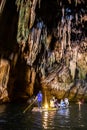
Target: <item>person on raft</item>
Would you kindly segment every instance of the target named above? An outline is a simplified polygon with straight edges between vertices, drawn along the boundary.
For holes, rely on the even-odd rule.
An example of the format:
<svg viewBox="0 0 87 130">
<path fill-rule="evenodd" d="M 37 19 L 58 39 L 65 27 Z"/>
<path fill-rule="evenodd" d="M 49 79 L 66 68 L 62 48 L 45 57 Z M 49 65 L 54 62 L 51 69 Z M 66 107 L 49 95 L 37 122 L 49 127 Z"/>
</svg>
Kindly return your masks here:
<svg viewBox="0 0 87 130">
<path fill-rule="evenodd" d="M 61 99 L 60 103 L 60 107 L 63 108 L 64 107 L 68 107 L 69 106 L 69 102 L 68 98 L 63 99 L 65 100 Z"/>
<path fill-rule="evenodd" d="M 43 96 L 41 91 L 40 90 L 36 97 L 38 104 L 38 108 L 42 108 L 42 100 Z"/>
<path fill-rule="evenodd" d="M 67 107 L 69 106 L 69 102 L 68 98 L 65 98 L 64 100 L 66 108 Z"/>
</svg>

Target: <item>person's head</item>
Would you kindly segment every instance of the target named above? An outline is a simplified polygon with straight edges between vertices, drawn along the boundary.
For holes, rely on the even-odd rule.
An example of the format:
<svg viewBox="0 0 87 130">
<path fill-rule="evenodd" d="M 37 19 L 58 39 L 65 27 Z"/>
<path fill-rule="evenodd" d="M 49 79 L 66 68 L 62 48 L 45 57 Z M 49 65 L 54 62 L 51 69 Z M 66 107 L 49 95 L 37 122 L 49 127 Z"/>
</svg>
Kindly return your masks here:
<svg viewBox="0 0 87 130">
<path fill-rule="evenodd" d="M 53 98 L 54 99 L 55 99 L 54 95 Z"/>
<path fill-rule="evenodd" d="M 38 92 L 41 93 L 41 90 Z"/>
</svg>

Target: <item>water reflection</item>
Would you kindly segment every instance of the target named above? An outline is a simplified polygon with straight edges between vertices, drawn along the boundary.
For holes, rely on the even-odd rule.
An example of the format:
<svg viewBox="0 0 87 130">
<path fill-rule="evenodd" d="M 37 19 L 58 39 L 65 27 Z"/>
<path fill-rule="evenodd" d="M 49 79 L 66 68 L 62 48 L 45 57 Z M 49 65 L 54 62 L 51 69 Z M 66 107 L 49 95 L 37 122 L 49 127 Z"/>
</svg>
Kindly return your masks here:
<svg viewBox="0 0 87 130">
<path fill-rule="evenodd" d="M 82 104 L 77 104 L 79 105 L 78 118 L 78 123 L 79 127 L 84 127 L 84 123 L 81 122 L 83 122 L 82 119 L 83 121 L 82 117 L 83 119 L 82 114 Z"/>
<path fill-rule="evenodd" d="M 84 126 L 81 120 L 82 120 L 82 114 L 80 110 L 78 113 L 78 124 L 80 127 L 84 127 Z"/>
<path fill-rule="evenodd" d="M 44 129 L 50 129 L 50 130 L 54 129 L 54 120 L 56 112 L 57 111 L 45 111 L 44 113 L 43 111 L 42 120 L 42 124 Z"/>
<path fill-rule="evenodd" d="M 13 105 L 9 105 L 5 104 L 7 105 L 0 105 L 0 130 L 84 130 L 82 129 L 86 130 L 87 128 L 87 104 L 82 105 L 79 111 L 79 106 L 75 104 L 71 105 L 68 109 L 61 109 L 57 111 L 52 111 L 38 112 L 34 112 L 28 111 L 24 114 L 23 115 L 23 111 L 25 107 L 25 106 L 15 104 Z"/>
<path fill-rule="evenodd" d="M 60 128 L 69 128 L 70 126 L 70 113 L 69 108 L 65 109 L 62 109 L 58 110 L 57 114 L 58 112 L 58 122 L 59 120 L 58 125 Z"/>
<path fill-rule="evenodd" d="M 70 108 L 66 108 L 62 109 L 59 109 L 58 112 L 59 115 L 69 117 L 70 112 L 69 109 Z"/>
<path fill-rule="evenodd" d="M 43 116 L 42 123 L 44 129 L 47 129 L 48 125 L 48 112 L 44 112 Z"/>
</svg>

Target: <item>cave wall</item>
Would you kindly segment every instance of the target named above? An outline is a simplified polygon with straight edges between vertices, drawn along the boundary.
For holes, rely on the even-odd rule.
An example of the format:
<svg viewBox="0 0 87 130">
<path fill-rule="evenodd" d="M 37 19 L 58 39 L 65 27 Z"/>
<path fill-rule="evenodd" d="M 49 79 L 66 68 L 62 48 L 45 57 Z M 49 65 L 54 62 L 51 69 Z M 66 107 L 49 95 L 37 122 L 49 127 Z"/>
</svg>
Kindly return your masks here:
<svg viewBox="0 0 87 130">
<path fill-rule="evenodd" d="M 44 88 L 44 86 L 48 88 L 48 92 L 53 95 L 57 95 L 58 99 L 68 95 L 72 99 L 76 96 L 81 94 L 80 99 L 83 94 L 87 96 L 87 92 L 85 91 L 87 86 L 86 81 L 87 83 L 87 66 L 86 68 L 87 60 L 87 30 L 86 26 L 87 20 L 86 21 L 87 10 L 86 3 L 82 2 L 76 4 L 74 0 L 70 4 L 68 0 L 64 1 L 51 0 L 49 1 L 45 0 L 41 0 L 40 3 L 35 4 L 28 7 L 26 2 L 29 4 L 30 0 L 27 1 L 23 0 L 19 1 L 19 5 L 17 5 L 16 0 L 7 0 L 3 11 L 0 17 L 0 30 L 1 28 L 0 35 L 0 52 L 1 60 L 5 59 L 9 61 L 10 67 L 9 74 L 9 78 L 7 88 L 8 97 L 13 100 L 20 98 L 24 98 L 26 99 L 30 97 L 35 93 L 36 94 L 38 90 Z M 31 13 L 26 16 L 23 12 L 23 8 L 26 12 L 31 10 Z M 79 86 L 83 86 L 83 88 L 79 89 L 81 93 L 77 93 L 77 91 Z M 23 2 L 24 6 L 21 10 L 21 3 Z M 74 94 L 70 96 L 70 92 Z M 27 9 L 29 10 L 25 10 L 25 6 Z M 25 18 L 26 19 L 22 19 L 22 17 Z M 3 86 L 0 87 L 3 88 Z M 33 8 L 34 5 L 34 10 Z"/>
</svg>

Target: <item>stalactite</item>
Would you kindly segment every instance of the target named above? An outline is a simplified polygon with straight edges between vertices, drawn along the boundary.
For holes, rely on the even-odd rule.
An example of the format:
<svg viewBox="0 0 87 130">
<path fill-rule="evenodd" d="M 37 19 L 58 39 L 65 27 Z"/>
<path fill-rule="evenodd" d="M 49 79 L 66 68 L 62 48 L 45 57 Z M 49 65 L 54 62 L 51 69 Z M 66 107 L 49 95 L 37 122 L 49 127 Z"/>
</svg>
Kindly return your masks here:
<svg viewBox="0 0 87 130">
<path fill-rule="evenodd" d="M 75 6 L 77 6 L 77 4 L 81 4 L 81 2 L 84 3 L 84 0 L 74 0 L 73 1 L 75 1 Z M 72 3 L 72 0 L 70 0 L 67 1 L 71 4 Z"/>
<path fill-rule="evenodd" d="M 64 29 L 63 35 L 64 39 L 64 49 L 66 49 L 67 39 L 67 37 L 66 30 L 67 32 L 66 27 L 67 26 L 65 22 Z"/>
<path fill-rule="evenodd" d="M 26 41 L 27 41 L 29 33 L 28 23 L 30 15 L 30 0 L 28 0 L 25 4 L 24 0 L 22 0 L 20 4 L 19 18 L 18 25 L 17 39 L 17 41 L 20 47 L 22 46 L 22 52 L 24 50 Z M 18 7 L 19 9 L 19 4 Z"/>
<path fill-rule="evenodd" d="M 76 22 L 76 26 L 78 23 L 78 14 L 76 12 L 75 16 Z"/>
<path fill-rule="evenodd" d="M 33 95 L 34 87 L 35 80 L 36 74 L 35 69 L 32 67 L 28 67 L 26 71 L 26 79 L 27 83 L 26 88 L 26 93 L 30 95 L 31 97 Z"/>
<path fill-rule="evenodd" d="M 64 6 L 62 9 L 62 17 L 64 17 L 65 11 Z"/>
<path fill-rule="evenodd" d="M 30 18 L 30 22 L 29 26 L 31 29 L 33 25 L 35 20 L 35 11 L 36 5 L 38 0 L 33 0 L 31 10 Z"/>
<path fill-rule="evenodd" d="M 28 43 L 29 51 L 28 49 L 28 54 L 27 58 L 24 58 L 27 60 L 27 64 L 31 66 L 32 66 L 32 65 L 34 62 L 39 51 L 40 47 L 39 48 L 40 44 L 40 40 L 41 36 L 40 38 L 41 34 L 41 31 L 43 26 L 43 22 L 42 21 L 37 23 L 37 28 L 33 28 L 29 36 Z"/>
<path fill-rule="evenodd" d="M 60 23 L 59 28 L 59 39 L 61 39 L 62 35 L 62 28 Z"/>
<path fill-rule="evenodd" d="M 45 49 L 48 50 L 48 45 L 45 44 L 48 43 L 47 40 L 47 27 L 44 27 L 42 31 L 41 40 L 44 45 Z"/>
<path fill-rule="evenodd" d="M 61 54 L 60 56 L 62 59 L 64 51 L 63 48 L 63 39 L 61 42 Z"/>
<path fill-rule="evenodd" d="M 58 25 L 58 32 L 59 30 L 58 36 L 61 42 L 61 52 L 60 56 L 62 59 L 64 52 L 65 47 L 66 49 L 66 38 L 65 34 L 66 32 L 65 21 L 66 23 L 65 18 L 65 10 L 63 6 L 62 11 L 62 16 L 60 25 Z"/>
<path fill-rule="evenodd" d="M 68 42 L 69 48 L 71 51 L 71 19 L 69 19 L 68 22 Z"/>
<path fill-rule="evenodd" d="M 61 49 L 62 47 L 62 51 L 61 58 L 64 54 L 64 50 L 66 49 L 67 40 L 66 42 L 67 39 L 66 30 L 67 32 L 66 28 L 66 24 L 65 22 L 63 29 L 63 35 L 61 43 L 62 45 Z"/>
<path fill-rule="evenodd" d="M 77 62 L 78 50 L 78 46 L 74 47 L 76 48 L 73 48 L 72 60 L 70 60 L 70 69 L 72 77 L 73 80 L 75 77 L 75 73 L 77 65 L 76 66 Z"/>
<path fill-rule="evenodd" d="M 68 0 L 70 4 L 71 4 L 71 0 Z"/>
<path fill-rule="evenodd" d="M 41 0 L 38 1 L 39 7 L 40 9 Z"/>
<path fill-rule="evenodd" d="M 36 5 L 38 0 L 32 0 L 34 1 L 28 0 L 27 1 L 23 0 L 19 1 L 21 0 L 17 1 L 19 0 L 16 1 L 17 9 L 19 11 L 19 15 L 18 28 L 17 37 L 17 41 L 19 45 L 20 49 L 21 47 L 22 53 L 24 51 L 26 44 L 26 43 L 28 39 L 29 32 L 33 25 L 35 20 L 35 11 Z"/>
<path fill-rule="evenodd" d="M 75 6 L 77 6 L 77 1 L 79 0 L 75 0 Z"/>
<path fill-rule="evenodd" d="M 52 35 L 50 34 L 47 36 L 46 34 L 46 40 L 45 45 L 46 43 L 45 47 L 46 45 L 46 49 L 48 52 L 50 44 L 52 39 Z"/>
<path fill-rule="evenodd" d="M 6 3 L 6 0 L 1 0 L 0 5 L 0 16 L 2 14 L 4 7 Z"/>
<path fill-rule="evenodd" d="M 17 11 L 20 9 L 21 3 L 22 0 L 16 0 L 15 4 L 17 5 Z"/>
</svg>

